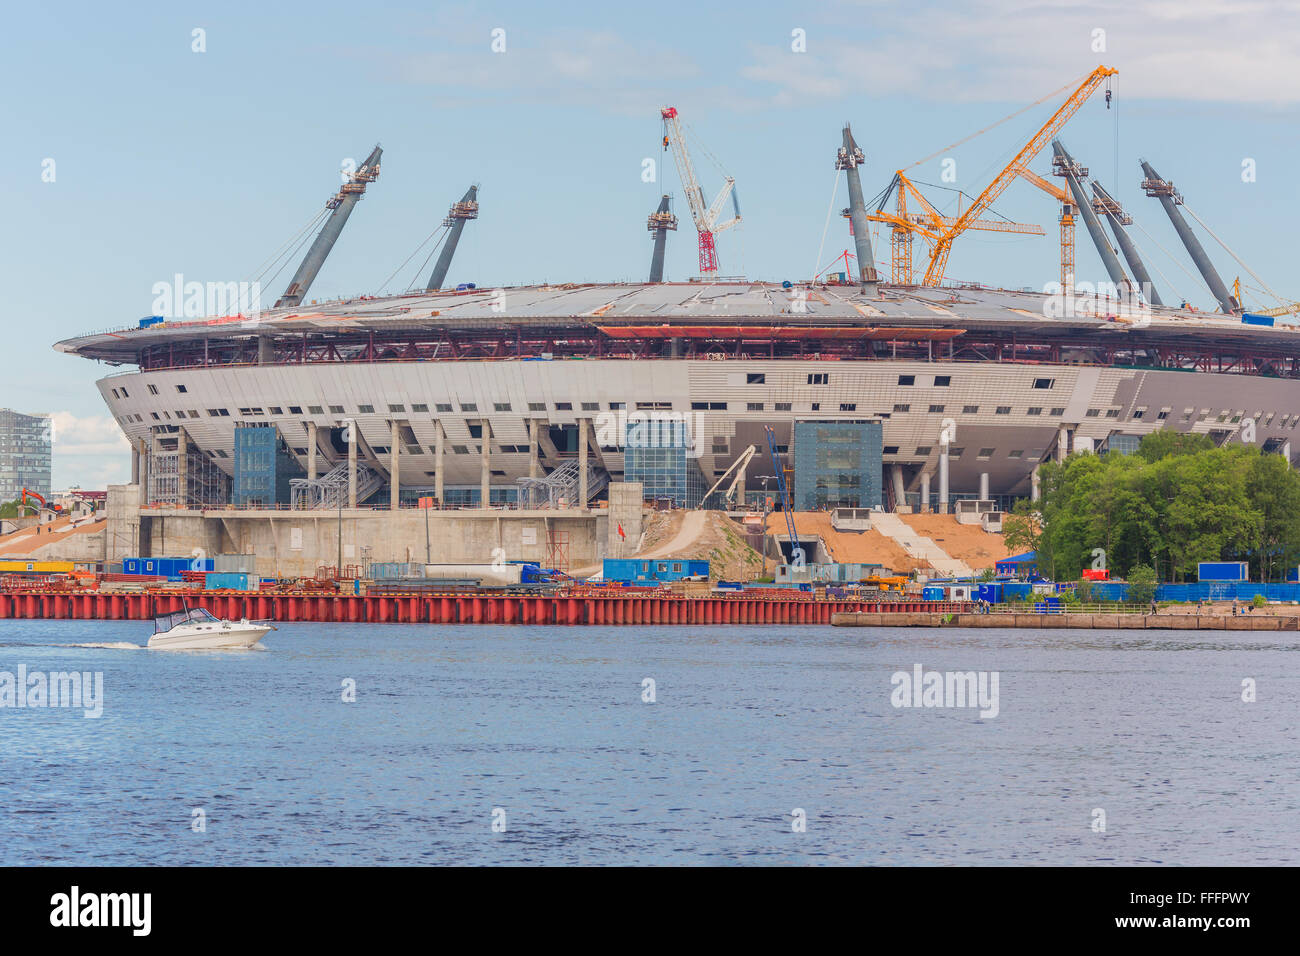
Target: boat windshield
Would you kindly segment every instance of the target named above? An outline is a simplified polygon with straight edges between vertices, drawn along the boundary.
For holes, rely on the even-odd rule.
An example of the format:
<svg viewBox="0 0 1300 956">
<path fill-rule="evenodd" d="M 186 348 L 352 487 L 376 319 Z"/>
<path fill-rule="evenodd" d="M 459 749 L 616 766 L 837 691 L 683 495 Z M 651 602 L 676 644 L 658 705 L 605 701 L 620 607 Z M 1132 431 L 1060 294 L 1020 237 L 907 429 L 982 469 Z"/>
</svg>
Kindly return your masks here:
<svg viewBox="0 0 1300 956">
<path fill-rule="evenodd" d="M 204 608 L 193 608 L 186 611 L 181 611 L 155 617 L 155 633 L 164 633 L 178 626 L 189 623 L 209 623 L 218 622 L 217 618 Z"/>
</svg>

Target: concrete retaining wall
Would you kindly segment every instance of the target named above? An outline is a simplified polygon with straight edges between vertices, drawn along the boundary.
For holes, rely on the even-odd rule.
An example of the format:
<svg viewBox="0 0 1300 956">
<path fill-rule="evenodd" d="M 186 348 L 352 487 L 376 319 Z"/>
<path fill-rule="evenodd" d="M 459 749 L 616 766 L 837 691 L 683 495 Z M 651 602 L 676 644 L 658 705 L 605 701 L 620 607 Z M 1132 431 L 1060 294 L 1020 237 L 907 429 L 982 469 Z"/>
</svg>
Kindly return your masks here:
<svg viewBox="0 0 1300 956">
<path fill-rule="evenodd" d="M 1157 615 L 1092 613 L 1055 615 L 1018 613 L 958 614 L 949 615 L 927 612 L 887 614 L 854 612 L 841 612 L 832 616 L 832 625 L 850 627 L 888 627 L 893 626 L 987 628 L 1075 629 L 1160 629 L 1185 630 L 1288 631 L 1297 631 L 1300 627 L 1300 617 L 1272 615 L 1222 615 L 1166 614 Z"/>
</svg>

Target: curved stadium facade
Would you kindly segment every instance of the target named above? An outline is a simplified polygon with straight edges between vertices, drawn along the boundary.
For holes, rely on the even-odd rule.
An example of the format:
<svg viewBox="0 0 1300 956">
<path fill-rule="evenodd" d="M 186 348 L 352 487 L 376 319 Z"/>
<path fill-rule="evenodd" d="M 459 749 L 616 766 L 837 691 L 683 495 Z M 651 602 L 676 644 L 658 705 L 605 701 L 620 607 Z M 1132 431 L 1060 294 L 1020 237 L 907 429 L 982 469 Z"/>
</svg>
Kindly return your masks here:
<svg viewBox="0 0 1300 956">
<path fill-rule="evenodd" d="M 325 487 L 349 474 L 357 503 L 435 496 L 448 505 L 513 502 L 528 484 L 585 457 L 591 472 L 584 488 L 593 500 L 607 481 L 644 480 L 647 497 L 666 496 L 689 505 L 752 444 L 758 449 L 744 479 L 752 497 L 762 477 L 800 459 L 798 423 L 856 423 L 872 448 L 848 473 L 829 451 L 813 496 L 795 504 L 940 505 L 945 467 L 948 500 L 1031 496 L 1040 463 L 1078 449 L 1130 449 L 1142 435 L 1159 428 L 1208 434 L 1219 444 L 1246 439 L 1287 456 L 1300 419 L 1300 335 L 1294 327 L 1245 325 L 1239 317 L 1159 307 L 1137 318 L 1109 314 L 1105 300 L 1066 310 L 1042 294 L 991 289 L 882 286 L 868 297 L 854 285 L 819 285 L 800 292 L 775 282 L 539 286 L 366 298 L 263 312 L 258 316 L 168 322 L 65 340 L 56 349 L 129 368 L 98 381 L 105 402 L 135 449 L 134 473 L 153 502 L 196 505 L 279 502 L 318 507 L 341 502 Z M 627 445 L 642 418 L 665 422 L 653 435 L 671 434 L 667 450 L 690 446 L 675 457 Z M 764 430 L 771 425 L 781 465 L 771 462 Z"/>
</svg>

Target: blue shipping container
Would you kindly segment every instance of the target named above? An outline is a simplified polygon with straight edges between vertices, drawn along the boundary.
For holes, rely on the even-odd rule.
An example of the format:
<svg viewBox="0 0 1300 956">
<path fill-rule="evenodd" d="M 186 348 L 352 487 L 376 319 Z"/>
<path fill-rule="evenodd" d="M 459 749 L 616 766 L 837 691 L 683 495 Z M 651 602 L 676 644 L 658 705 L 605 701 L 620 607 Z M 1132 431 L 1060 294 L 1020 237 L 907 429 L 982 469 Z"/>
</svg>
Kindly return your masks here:
<svg viewBox="0 0 1300 956">
<path fill-rule="evenodd" d="M 603 564 L 603 575 L 606 580 L 634 584 L 650 585 L 683 579 L 689 577 L 709 577 L 709 560 L 667 560 L 613 559 L 605 558 Z"/>
<path fill-rule="evenodd" d="M 1270 316 L 1248 313 L 1243 313 L 1241 319 L 1242 323 L 1260 326 L 1275 326 L 1275 321 L 1274 317 Z"/>
<path fill-rule="evenodd" d="M 249 590 L 249 575 L 241 572 L 214 572 L 207 575 L 205 581 L 205 590 L 227 589 L 234 590 Z"/>
</svg>

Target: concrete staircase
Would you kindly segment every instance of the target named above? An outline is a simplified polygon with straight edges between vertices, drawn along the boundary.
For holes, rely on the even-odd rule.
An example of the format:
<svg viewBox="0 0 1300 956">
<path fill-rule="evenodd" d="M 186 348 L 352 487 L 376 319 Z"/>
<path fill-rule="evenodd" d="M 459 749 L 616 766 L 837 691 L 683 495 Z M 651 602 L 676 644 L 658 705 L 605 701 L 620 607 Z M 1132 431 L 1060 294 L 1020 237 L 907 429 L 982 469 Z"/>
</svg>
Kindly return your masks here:
<svg viewBox="0 0 1300 956">
<path fill-rule="evenodd" d="M 871 521 L 874 529 L 896 541 L 910 556 L 926 562 L 943 574 L 960 577 L 973 576 L 976 572 L 969 566 L 963 562 L 950 556 L 930 538 L 919 534 L 895 514 L 887 512 L 872 512 Z"/>
</svg>

